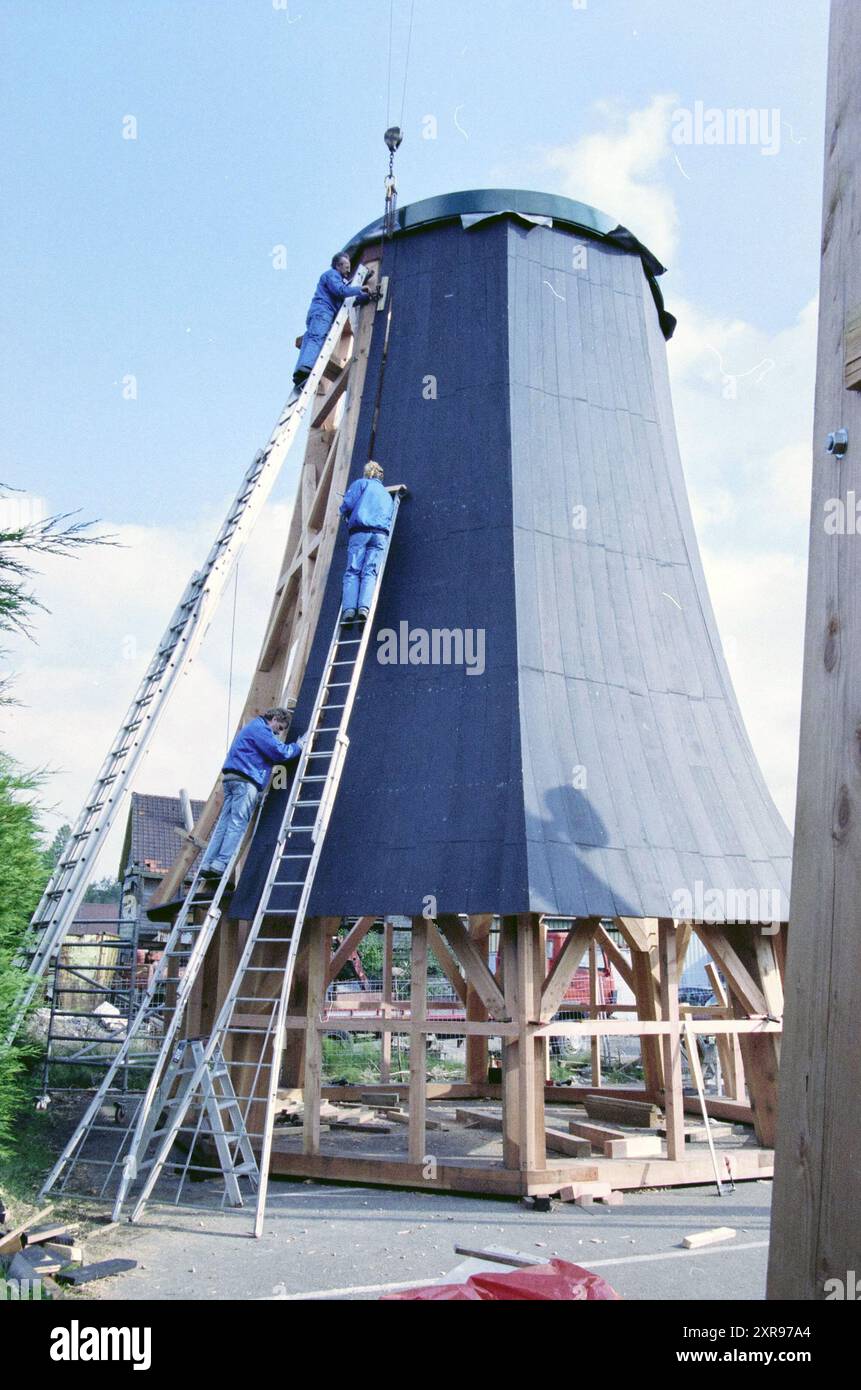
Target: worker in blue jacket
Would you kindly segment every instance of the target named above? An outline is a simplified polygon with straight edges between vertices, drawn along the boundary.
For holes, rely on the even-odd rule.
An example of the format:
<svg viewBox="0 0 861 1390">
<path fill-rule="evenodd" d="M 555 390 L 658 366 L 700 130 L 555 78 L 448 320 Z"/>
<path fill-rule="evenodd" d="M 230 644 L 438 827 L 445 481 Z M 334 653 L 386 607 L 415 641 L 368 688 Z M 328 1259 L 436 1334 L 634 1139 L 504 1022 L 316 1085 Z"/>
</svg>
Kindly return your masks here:
<svg viewBox="0 0 861 1390">
<path fill-rule="evenodd" d="M 371 460 L 365 465 L 363 477 L 354 481 L 347 490 L 339 510 L 345 518 L 349 531 L 347 568 L 343 580 L 342 603 L 342 622 L 353 622 L 357 617 L 363 622 L 367 617 L 381 562 L 387 546 L 394 510 L 393 498 L 383 485 L 384 471 L 378 462 Z"/>
<path fill-rule="evenodd" d="M 350 284 L 351 264 L 348 256 L 342 253 L 333 257 L 330 268 L 321 275 L 309 308 L 300 353 L 293 375 L 295 397 L 314 366 L 323 343 L 344 300 L 351 297 L 355 298 L 357 304 L 365 304 L 378 298 L 379 292 L 368 287 L 368 280 L 364 287 Z"/>
<path fill-rule="evenodd" d="M 291 715 L 287 710 L 277 707 L 267 711 L 244 726 L 235 737 L 229 749 L 222 773 L 223 807 L 201 862 L 200 873 L 206 879 L 220 879 L 241 843 L 260 794 L 267 787 L 273 766 L 284 764 L 298 757 L 308 735 L 304 734 L 295 742 L 286 743 L 281 740 L 290 723 Z"/>
</svg>

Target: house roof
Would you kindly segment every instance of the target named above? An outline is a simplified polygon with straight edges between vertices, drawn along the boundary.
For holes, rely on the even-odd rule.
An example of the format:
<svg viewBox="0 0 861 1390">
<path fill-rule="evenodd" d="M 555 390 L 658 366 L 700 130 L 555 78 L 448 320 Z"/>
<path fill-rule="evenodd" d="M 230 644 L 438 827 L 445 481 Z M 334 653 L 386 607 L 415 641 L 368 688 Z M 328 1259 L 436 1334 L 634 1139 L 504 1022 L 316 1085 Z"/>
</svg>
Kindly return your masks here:
<svg viewBox="0 0 861 1390">
<path fill-rule="evenodd" d="M 120 878 L 132 869 L 143 870 L 146 874 L 161 875 L 166 873 L 176 856 L 181 844 L 181 836 L 185 831 L 180 798 L 136 793 L 132 793 L 120 868 Z M 198 818 L 206 803 L 200 800 L 191 800 L 193 818 Z"/>
<path fill-rule="evenodd" d="M 81 904 L 69 929 L 69 934 L 75 936 L 97 936 L 106 933 L 112 935 L 118 932 L 122 905 L 118 902 L 85 902 Z"/>
</svg>

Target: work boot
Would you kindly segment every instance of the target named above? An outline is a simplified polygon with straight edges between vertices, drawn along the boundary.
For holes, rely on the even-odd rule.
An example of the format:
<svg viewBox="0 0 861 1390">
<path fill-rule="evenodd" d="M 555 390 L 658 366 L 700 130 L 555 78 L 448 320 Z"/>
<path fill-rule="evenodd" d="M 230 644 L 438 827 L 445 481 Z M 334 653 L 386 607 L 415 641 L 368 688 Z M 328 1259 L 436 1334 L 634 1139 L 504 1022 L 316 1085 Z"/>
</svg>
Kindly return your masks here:
<svg viewBox="0 0 861 1390">
<path fill-rule="evenodd" d="M 356 610 L 351 608 L 344 611 L 342 615 L 342 623 L 351 623 L 355 621 L 356 617 Z"/>
</svg>

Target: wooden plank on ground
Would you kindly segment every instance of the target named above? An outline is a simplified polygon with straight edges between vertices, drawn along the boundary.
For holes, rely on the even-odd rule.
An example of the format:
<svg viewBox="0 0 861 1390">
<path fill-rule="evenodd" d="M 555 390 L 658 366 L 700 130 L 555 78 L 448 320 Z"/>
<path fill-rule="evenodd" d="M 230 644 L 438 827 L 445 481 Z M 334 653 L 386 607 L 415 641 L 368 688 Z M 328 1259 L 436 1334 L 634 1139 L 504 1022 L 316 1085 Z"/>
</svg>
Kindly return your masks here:
<svg viewBox="0 0 861 1390">
<path fill-rule="evenodd" d="M 587 1094 L 582 1102 L 590 1118 L 640 1128 L 657 1128 L 662 1122 L 661 1110 L 649 1100 L 623 1099 L 599 1095 Z"/>
<path fill-rule="evenodd" d="M 662 1141 L 658 1136 L 650 1137 L 625 1138 L 607 1141 L 604 1146 L 604 1157 L 611 1159 L 631 1159 L 645 1157 L 658 1156 L 662 1154 Z"/>
<path fill-rule="evenodd" d="M 552 1127 L 545 1127 L 544 1135 L 546 1148 L 554 1152 L 558 1152 L 579 1158 L 588 1158 L 591 1154 L 591 1143 L 587 1140 L 573 1135 L 563 1130 L 556 1129 Z"/>
<path fill-rule="evenodd" d="M 623 1131 L 605 1126 L 579 1121 L 569 1121 L 568 1128 L 571 1134 L 586 1140 L 595 1146 L 603 1149 L 604 1144 L 612 1140 L 621 1139 L 626 1137 Z"/>
<path fill-rule="evenodd" d="M 735 1238 L 737 1230 L 727 1227 L 719 1227 L 690 1234 L 685 1237 L 681 1243 L 685 1249 L 696 1249 L 708 1246 Z"/>
</svg>

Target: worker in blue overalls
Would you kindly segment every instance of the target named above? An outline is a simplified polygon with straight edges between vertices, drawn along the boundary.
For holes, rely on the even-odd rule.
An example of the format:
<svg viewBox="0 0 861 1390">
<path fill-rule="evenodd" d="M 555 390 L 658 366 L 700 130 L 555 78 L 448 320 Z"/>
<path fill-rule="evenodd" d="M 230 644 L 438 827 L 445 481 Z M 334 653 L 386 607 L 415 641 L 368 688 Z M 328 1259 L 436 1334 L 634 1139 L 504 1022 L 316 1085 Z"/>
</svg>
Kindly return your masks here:
<svg viewBox="0 0 861 1390">
<path fill-rule="evenodd" d="M 342 603 L 342 622 L 352 622 L 358 617 L 362 622 L 367 618 L 381 562 L 387 546 L 394 510 L 393 498 L 383 485 L 384 470 L 378 462 L 371 460 L 365 465 L 363 477 L 354 481 L 347 490 L 339 510 L 345 518 L 349 531 L 347 568 L 343 580 Z"/>
<path fill-rule="evenodd" d="M 284 743 L 282 738 L 290 724 L 291 715 L 285 708 L 277 707 L 252 720 L 239 731 L 229 748 L 222 772 L 223 806 L 200 865 L 200 874 L 205 879 L 220 879 L 242 841 L 260 794 L 266 789 L 273 767 L 287 763 L 299 756 L 307 736 L 303 734 L 296 742 Z"/>
<path fill-rule="evenodd" d="M 379 297 L 379 291 L 368 288 L 367 280 L 364 287 L 350 284 L 351 264 L 348 256 L 342 253 L 333 257 L 330 268 L 321 275 L 309 308 L 299 357 L 293 375 L 294 399 L 312 369 L 334 320 L 345 299 L 354 297 L 357 304 L 365 304 Z"/>
</svg>

